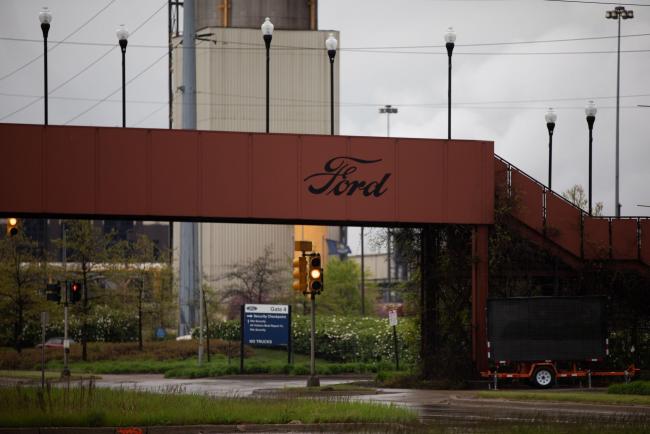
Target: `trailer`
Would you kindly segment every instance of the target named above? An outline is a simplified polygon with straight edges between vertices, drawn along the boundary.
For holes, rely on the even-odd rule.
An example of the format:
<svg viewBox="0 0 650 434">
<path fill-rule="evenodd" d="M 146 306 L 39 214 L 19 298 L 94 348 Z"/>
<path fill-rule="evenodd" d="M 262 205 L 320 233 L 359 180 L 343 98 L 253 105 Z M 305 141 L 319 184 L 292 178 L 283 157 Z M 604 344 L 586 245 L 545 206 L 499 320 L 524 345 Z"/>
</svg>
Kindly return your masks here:
<svg viewBox="0 0 650 434">
<path fill-rule="evenodd" d="M 585 297 L 522 297 L 488 300 L 487 306 L 488 336 L 487 350 L 492 369 L 481 372 L 481 377 L 493 379 L 496 388 L 498 380 L 511 380 L 516 379 L 529 381 L 538 388 L 549 388 L 555 385 L 559 379 L 574 378 L 586 380 L 590 387 L 593 377 L 622 377 L 629 381 L 639 371 L 633 364 L 621 371 L 601 369 L 609 353 L 606 323 L 606 301 L 604 297 L 589 296 Z"/>
</svg>

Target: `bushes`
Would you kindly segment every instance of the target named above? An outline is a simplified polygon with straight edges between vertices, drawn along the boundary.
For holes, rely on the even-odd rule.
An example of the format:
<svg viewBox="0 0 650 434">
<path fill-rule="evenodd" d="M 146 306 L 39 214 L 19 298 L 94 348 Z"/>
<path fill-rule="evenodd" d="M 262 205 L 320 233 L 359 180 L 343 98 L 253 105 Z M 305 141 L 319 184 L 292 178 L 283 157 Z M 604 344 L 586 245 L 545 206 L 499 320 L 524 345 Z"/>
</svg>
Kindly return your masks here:
<svg viewBox="0 0 650 434">
<path fill-rule="evenodd" d="M 392 329 L 389 325 L 387 320 L 367 317 L 317 316 L 316 333 L 316 356 L 330 361 L 343 362 L 373 362 L 384 361 L 391 362 L 394 358 L 393 338 Z M 398 342 L 400 354 L 400 361 L 406 365 L 415 363 L 417 357 L 418 339 L 418 331 L 413 321 L 409 319 L 403 319 L 398 326 Z M 292 324 L 293 346 L 294 352 L 298 354 L 308 354 L 310 346 L 310 316 L 294 315 Z M 238 320 L 232 320 L 211 325 L 209 332 L 211 338 L 238 340 L 240 335 L 240 325 Z M 192 333 L 198 336 L 198 329 Z"/>
<path fill-rule="evenodd" d="M 98 305 L 93 307 L 87 321 L 88 341 L 107 342 L 122 342 L 137 341 L 138 335 L 138 321 L 137 316 L 102 305 Z M 32 321 L 26 324 L 24 333 L 26 345 L 34 345 L 41 341 L 41 326 L 39 321 Z M 69 338 L 79 342 L 81 338 L 81 328 L 82 326 L 80 317 L 74 315 L 70 315 L 69 322 Z M 64 325 L 62 319 L 48 325 L 46 329 L 46 336 L 51 337 L 64 335 Z"/>
<path fill-rule="evenodd" d="M 650 395 L 650 381 L 633 381 L 633 382 L 622 384 L 615 384 L 608 387 L 607 393 L 612 394 L 640 395 Z"/>
</svg>

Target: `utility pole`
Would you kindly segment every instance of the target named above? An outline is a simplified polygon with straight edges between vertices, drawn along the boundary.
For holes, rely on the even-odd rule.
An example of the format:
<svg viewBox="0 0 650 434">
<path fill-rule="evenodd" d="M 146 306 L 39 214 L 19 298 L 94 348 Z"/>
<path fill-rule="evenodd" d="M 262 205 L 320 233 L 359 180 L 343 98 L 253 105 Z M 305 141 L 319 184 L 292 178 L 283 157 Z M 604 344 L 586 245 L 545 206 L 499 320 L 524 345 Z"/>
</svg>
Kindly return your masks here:
<svg viewBox="0 0 650 434">
<path fill-rule="evenodd" d="M 196 324 L 196 306 L 197 290 L 196 286 L 198 269 L 197 259 L 198 253 L 198 223 L 186 222 L 181 222 L 180 253 L 180 280 L 179 303 L 180 310 L 179 335 L 186 335 L 191 333 L 191 328 Z M 186 0 L 182 3 L 184 8 L 183 29 L 183 57 L 182 74 L 183 82 L 182 89 L 183 93 L 182 98 L 183 113 L 182 118 L 182 129 L 196 130 L 196 74 L 194 4 L 194 0 Z"/>
</svg>

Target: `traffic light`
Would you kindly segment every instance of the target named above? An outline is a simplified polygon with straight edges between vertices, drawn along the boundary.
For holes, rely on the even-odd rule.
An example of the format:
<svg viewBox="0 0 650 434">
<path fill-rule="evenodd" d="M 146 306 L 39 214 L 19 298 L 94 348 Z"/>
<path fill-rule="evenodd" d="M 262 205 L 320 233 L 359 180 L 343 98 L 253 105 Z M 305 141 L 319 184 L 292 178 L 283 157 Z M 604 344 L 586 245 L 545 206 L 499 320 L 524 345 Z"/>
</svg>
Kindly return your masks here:
<svg viewBox="0 0 650 434">
<path fill-rule="evenodd" d="M 7 225 L 6 232 L 9 237 L 13 237 L 14 236 L 18 233 L 18 219 L 12 217 L 7 219 Z"/>
<path fill-rule="evenodd" d="M 312 294 L 320 294 L 323 289 L 323 271 L 321 265 L 321 258 L 320 254 L 316 254 L 309 258 L 309 288 L 308 292 Z"/>
<path fill-rule="evenodd" d="M 46 289 L 46 300 L 49 301 L 53 301 L 59 303 L 61 300 L 61 289 L 60 284 L 59 282 L 51 284 L 47 284 Z"/>
<path fill-rule="evenodd" d="M 74 304 L 80 301 L 81 299 L 81 284 L 77 282 L 70 282 L 70 298 L 69 296 L 70 303 Z"/>
<path fill-rule="evenodd" d="M 302 256 L 297 258 L 293 262 L 293 278 L 294 278 L 292 287 L 296 291 L 304 293 L 307 291 L 307 258 Z"/>
</svg>

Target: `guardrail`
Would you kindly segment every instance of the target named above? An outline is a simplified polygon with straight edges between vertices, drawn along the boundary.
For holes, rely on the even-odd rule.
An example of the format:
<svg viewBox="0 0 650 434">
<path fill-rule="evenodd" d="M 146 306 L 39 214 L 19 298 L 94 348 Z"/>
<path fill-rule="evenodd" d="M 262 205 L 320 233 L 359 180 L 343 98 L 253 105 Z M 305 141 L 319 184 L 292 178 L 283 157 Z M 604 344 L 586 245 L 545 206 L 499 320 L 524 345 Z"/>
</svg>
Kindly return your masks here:
<svg viewBox="0 0 650 434">
<path fill-rule="evenodd" d="M 495 178 L 497 194 L 504 194 L 508 197 L 515 199 L 516 204 L 511 213 L 517 220 L 539 233 L 573 255 L 586 260 L 608 260 L 639 261 L 650 266 L 650 217 L 638 216 L 615 217 L 611 216 L 592 216 L 511 164 L 495 155 Z"/>
</svg>

